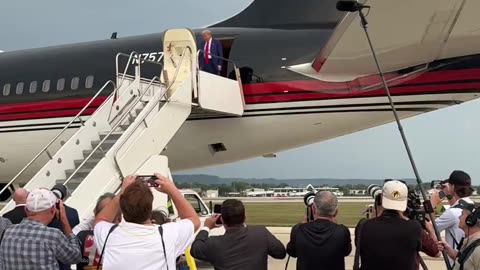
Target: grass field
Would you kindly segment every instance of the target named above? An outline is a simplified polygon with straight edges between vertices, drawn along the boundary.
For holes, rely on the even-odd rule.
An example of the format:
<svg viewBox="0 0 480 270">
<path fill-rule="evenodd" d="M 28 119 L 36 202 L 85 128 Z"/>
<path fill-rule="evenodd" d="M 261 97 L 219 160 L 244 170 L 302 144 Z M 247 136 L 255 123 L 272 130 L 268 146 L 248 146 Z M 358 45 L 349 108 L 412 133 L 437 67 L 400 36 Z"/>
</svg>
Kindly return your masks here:
<svg viewBox="0 0 480 270">
<path fill-rule="evenodd" d="M 253 202 L 244 202 L 246 208 L 247 220 L 247 224 L 256 224 L 268 226 L 292 226 L 302 221 L 305 214 L 305 207 L 303 202 L 280 202 L 282 203 L 268 202 L 255 203 Z M 339 214 L 336 221 L 349 227 L 355 227 L 359 219 L 365 216 L 362 213 L 368 203 L 362 202 L 339 202 Z"/>
</svg>

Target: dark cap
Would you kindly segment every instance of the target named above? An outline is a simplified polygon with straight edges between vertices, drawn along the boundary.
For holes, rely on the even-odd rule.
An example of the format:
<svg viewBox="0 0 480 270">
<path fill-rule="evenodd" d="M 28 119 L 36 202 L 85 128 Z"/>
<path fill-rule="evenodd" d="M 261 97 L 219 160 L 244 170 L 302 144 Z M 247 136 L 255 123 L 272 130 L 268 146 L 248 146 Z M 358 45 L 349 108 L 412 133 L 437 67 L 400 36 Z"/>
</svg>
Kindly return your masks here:
<svg viewBox="0 0 480 270">
<path fill-rule="evenodd" d="M 67 192 L 67 187 L 61 184 L 56 184 L 51 190 L 55 195 L 58 199 L 63 200 L 67 197 L 68 191 Z"/>
<path fill-rule="evenodd" d="M 471 179 L 469 175 L 466 172 L 458 170 L 456 170 L 452 172 L 448 180 L 448 183 L 453 185 L 460 186 L 471 186 Z"/>
</svg>

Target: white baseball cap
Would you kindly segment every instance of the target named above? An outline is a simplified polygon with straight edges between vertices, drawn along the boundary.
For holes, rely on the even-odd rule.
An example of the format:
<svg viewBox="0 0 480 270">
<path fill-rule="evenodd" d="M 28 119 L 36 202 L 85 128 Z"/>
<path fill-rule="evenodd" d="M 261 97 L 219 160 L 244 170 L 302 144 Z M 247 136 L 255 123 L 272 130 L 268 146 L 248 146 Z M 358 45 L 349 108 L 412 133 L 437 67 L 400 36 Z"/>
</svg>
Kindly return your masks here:
<svg viewBox="0 0 480 270">
<path fill-rule="evenodd" d="M 42 188 L 38 188 L 40 189 L 36 189 L 29 193 L 26 202 L 26 208 L 31 212 L 39 212 L 44 211 L 49 209 L 55 205 L 58 199 L 57 198 L 52 191 Z"/>
<path fill-rule="evenodd" d="M 397 180 L 392 180 L 387 182 L 383 185 L 382 192 L 382 205 L 384 209 L 392 210 L 405 211 L 407 207 L 408 197 L 408 190 L 407 185 Z"/>
</svg>

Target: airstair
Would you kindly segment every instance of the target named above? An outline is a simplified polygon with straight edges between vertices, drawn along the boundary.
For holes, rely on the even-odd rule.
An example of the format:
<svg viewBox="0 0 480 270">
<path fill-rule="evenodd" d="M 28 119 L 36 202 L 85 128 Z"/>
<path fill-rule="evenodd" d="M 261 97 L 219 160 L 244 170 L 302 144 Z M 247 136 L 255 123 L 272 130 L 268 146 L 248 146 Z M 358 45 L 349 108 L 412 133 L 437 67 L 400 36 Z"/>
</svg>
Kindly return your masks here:
<svg viewBox="0 0 480 270">
<path fill-rule="evenodd" d="M 97 198 L 105 192 L 116 192 L 124 176 L 132 174 L 153 174 L 152 168 L 157 168 L 169 175 L 167 158 L 157 158 L 193 112 L 197 114 L 214 114 L 242 116 L 244 107 L 243 92 L 238 70 L 234 65 L 237 81 L 204 72 L 198 69 L 197 57 L 198 53 L 193 32 L 187 29 L 173 29 L 165 32 L 163 38 L 163 63 L 142 59 L 140 54 L 135 52 L 128 54 L 118 53 L 116 60 L 116 82 L 109 81 L 100 89 L 77 115 L 0 191 L 0 195 L 7 191 L 12 192 L 21 182 L 27 182 L 23 187 L 30 191 L 37 188 L 51 188 L 58 183 L 66 185 L 71 194 L 66 204 L 78 210 L 81 218 L 91 213 Z M 24 173 L 44 155 L 48 156 L 48 161 L 28 182 L 24 177 Z M 74 123 L 80 121 L 82 125 L 66 142 L 60 141 L 60 137 Z M 155 66 L 158 71 L 153 78 L 142 77 L 142 70 L 146 65 Z M 101 98 L 105 99 L 102 105 L 87 119 L 84 114 L 91 106 Z M 0 212 L 1 215 L 15 207 L 11 199 Z M 157 165 L 147 164 L 151 160 L 162 163 Z M 107 98 L 105 93 L 113 88 L 114 90 Z M 119 62 L 126 63 L 124 69 L 119 67 Z M 54 153 L 50 149 L 60 146 L 59 150 Z M 128 72 L 133 70 L 133 75 Z"/>
</svg>

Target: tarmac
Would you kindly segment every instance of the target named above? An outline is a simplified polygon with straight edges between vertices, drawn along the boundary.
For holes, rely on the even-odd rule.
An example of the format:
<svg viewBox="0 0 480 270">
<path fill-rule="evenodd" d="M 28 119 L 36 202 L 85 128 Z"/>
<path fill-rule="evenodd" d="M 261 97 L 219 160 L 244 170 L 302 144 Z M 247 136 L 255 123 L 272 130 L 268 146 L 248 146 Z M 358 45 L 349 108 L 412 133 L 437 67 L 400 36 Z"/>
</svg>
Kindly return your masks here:
<svg viewBox="0 0 480 270">
<path fill-rule="evenodd" d="M 297 269 L 296 268 L 296 259 L 291 257 L 287 269 L 286 266 L 288 256 L 283 260 L 277 260 L 270 257 L 269 258 L 268 270 L 282 270 L 284 269 L 293 270 Z M 266 227 L 286 246 L 289 240 L 291 228 L 289 227 Z M 432 258 L 422 254 L 422 258 L 423 258 L 429 270 L 446 270 L 446 267 L 442 257 L 436 258 Z M 353 269 L 353 265 L 355 250 L 355 244 L 353 247 L 351 254 L 345 258 L 346 269 L 350 270 Z M 210 233 L 215 234 L 223 234 L 222 229 L 215 229 Z M 350 228 L 351 238 L 353 242 L 354 236 L 354 229 Z M 199 265 L 198 269 L 214 269 L 210 267 L 200 267 Z"/>
</svg>

